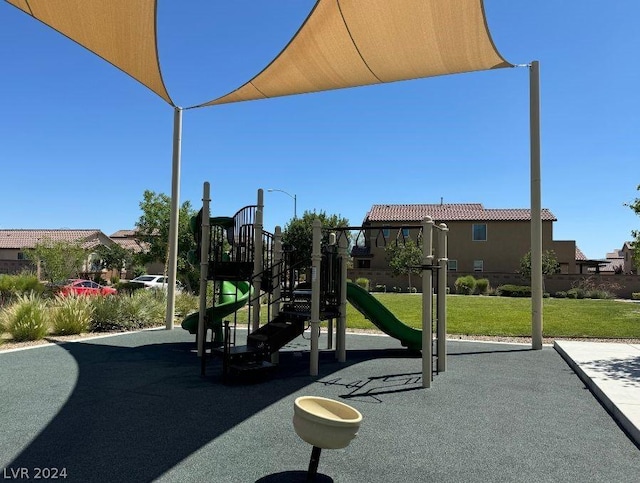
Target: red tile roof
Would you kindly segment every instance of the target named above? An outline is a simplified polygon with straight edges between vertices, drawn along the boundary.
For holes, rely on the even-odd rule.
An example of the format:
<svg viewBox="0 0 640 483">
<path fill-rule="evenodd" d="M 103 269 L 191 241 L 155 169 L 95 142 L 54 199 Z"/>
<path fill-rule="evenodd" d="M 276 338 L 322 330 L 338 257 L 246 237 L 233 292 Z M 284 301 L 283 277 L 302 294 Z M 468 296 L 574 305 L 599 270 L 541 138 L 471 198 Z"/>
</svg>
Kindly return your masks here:
<svg viewBox="0 0 640 483">
<path fill-rule="evenodd" d="M 128 250 L 138 253 L 148 250 L 148 243 L 140 242 L 134 238 L 120 237 L 120 238 L 116 237 L 112 238 L 115 243 Z"/>
<path fill-rule="evenodd" d="M 95 229 L 82 229 L 78 230 L 58 229 L 45 229 L 41 230 L 23 229 L 0 229 L 0 249 L 17 249 L 32 248 L 38 243 L 48 240 L 54 241 L 77 242 L 81 244 L 83 248 L 92 248 L 103 243 L 108 237 L 99 230 Z"/>
<path fill-rule="evenodd" d="M 363 222 L 420 222 L 427 216 L 431 216 L 435 222 L 464 221 L 527 221 L 531 220 L 530 209 L 485 209 L 481 203 L 468 203 L 464 204 L 417 204 L 373 205 Z M 557 221 L 554 215 L 547 209 L 541 209 L 542 221 Z"/>
<path fill-rule="evenodd" d="M 581 250 L 576 246 L 576 252 L 575 257 L 576 261 L 583 261 L 587 260 L 587 258 Z"/>
<path fill-rule="evenodd" d="M 110 238 L 134 238 L 137 234 L 138 232 L 137 227 L 136 229 L 128 230 L 127 229 L 123 230 L 119 230 L 116 232 L 110 235 Z"/>
</svg>

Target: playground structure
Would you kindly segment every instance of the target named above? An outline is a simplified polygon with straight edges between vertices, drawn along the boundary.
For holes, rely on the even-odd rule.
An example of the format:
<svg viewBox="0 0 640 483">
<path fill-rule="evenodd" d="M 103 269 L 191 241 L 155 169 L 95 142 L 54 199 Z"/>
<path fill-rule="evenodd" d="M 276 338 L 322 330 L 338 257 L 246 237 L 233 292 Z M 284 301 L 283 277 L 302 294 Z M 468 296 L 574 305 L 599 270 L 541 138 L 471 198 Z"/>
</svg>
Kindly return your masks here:
<svg viewBox="0 0 640 483">
<path fill-rule="evenodd" d="M 201 373 L 206 373 L 207 335 L 211 330 L 211 354 L 223 357 L 223 378 L 268 370 L 278 363 L 279 350 L 310 328 L 310 375 L 318 376 L 320 323 L 328 320 L 328 349 L 333 349 L 334 321 L 335 325 L 335 354 L 339 362 L 346 362 L 346 310 L 348 301 L 378 328 L 398 340 L 408 349 L 422 352 L 422 387 L 431 387 L 434 358 L 437 372 L 446 371 L 446 319 L 447 227 L 443 224 L 436 226 L 428 216 L 421 224 L 418 237 L 422 239 L 423 255 L 420 269 L 422 281 L 422 331 L 412 328 L 400 321 L 368 291 L 347 280 L 348 249 L 351 231 L 375 240 L 381 238 L 383 243 L 402 243 L 404 230 L 402 226 L 386 226 L 380 229 L 397 230 L 398 238 L 389 241 L 384 237 L 371 237 L 372 228 L 354 227 L 337 227 L 324 231 L 319 220 L 313 221 L 313 240 L 310 260 L 303 259 L 295 247 L 283 246 L 281 228 L 276 226 L 273 234 L 263 229 L 263 190 L 258 190 L 257 204 L 243 207 L 233 217 L 210 217 L 210 184 L 204 182 L 202 210 L 191 221 L 191 228 L 197 241 L 197 258 L 200 264 L 200 301 L 199 312 L 186 317 L 182 323 L 183 328 L 196 335 L 198 354 L 201 360 Z M 247 304 L 247 345 L 236 345 L 236 314 Z M 209 304 L 207 297 L 208 282 L 214 282 L 214 300 Z M 437 256 L 433 254 L 433 229 L 438 231 Z M 434 331 L 436 335 L 435 352 L 433 348 Z M 434 293 L 436 301 L 434 317 Z M 234 322 L 227 321 L 232 315 Z"/>
</svg>

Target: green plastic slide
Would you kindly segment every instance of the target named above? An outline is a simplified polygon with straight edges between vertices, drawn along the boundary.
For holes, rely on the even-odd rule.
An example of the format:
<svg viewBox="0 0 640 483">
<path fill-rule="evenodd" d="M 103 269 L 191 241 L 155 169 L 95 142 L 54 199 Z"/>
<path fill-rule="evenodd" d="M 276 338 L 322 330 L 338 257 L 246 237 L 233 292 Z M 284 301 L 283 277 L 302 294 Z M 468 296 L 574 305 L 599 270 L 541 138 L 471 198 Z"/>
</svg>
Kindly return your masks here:
<svg viewBox="0 0 640 483">
<path fill-rule="evenodd" d="M 421 350 L 422 346 L 422 331 L 408 326 L 398 319 L 377 299 L 366 290 L 352 282 L 347 282 L 347 300 L 360 312 L 377 327 L 387 334 L 399 340 L 403 345 L 413 350 Z"/>
<path fill-rule="evenodd" d="M 243 281 L 238 282 L 222 281 L 221 293 L 219 302 L 212 307 L 208 308 L 206 312 L 207 322 L 207 328 L 213 330 L 214 334 L 214 345 L 221 345 L 223 340 L 222 320 L 244 306 L 249 300 L 252 288 L 249 282 Z M 198 329 L 199 311 L 188 315 L 183 321 L 181 325 L 183 329 L 187 330 L 192 334 L 196 334 Z"/>
</svg>

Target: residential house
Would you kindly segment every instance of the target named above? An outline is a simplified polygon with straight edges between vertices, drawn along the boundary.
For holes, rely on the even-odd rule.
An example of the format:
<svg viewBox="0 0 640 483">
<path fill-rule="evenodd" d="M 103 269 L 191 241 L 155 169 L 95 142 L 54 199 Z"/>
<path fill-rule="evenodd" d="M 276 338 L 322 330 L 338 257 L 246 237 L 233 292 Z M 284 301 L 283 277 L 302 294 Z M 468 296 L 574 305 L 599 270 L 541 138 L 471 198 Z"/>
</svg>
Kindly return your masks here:
<svg viewBox="0 0 640 483">
<path fill-rule="evenodd" d="M 633 242 L 629 241 L 624 243 L 620 253 L 623 259 L 623 273 L 628 274 L 638 274 L 638 270 L 634 263 L 634 258 L 635 250 L 633 246 Z"/>
<path fill-rule="evenodd" d="M 134 253 L 140 253 L 144 251 L 148 248 L 146 244 L 137 238 L 137 229 L 131 230 L 119 230 L 109 236 L 116 243 L 124 248 L 133 252 Z M 162 261 L 148 263 L 145 267 L 146 272 L 150 274 L 159 274 L 164 273 L 164 264 Z M 130 278 L 135 275 L 128 269 L 125 277 Z"/>
<path fill-rule="evenodd" d="M 615 274 L 624 272 L 624 255 L 622 250 L 615 250 L 606 254 L 605 264 L 601 267 L 598 268 L 599 273 L 606 274 Z"/>
<path fill-rule="evenodd" d="M 357 244 L 353 249 L 354 269 L 359 269 L 357 276 L 366 276 L 363 271 L 389 270 L 384 247 L 397 239 L 409 238 L 416 239 L 423 219 L 429 215 L 436 224 L 445 223 L 448 228 L 448 264 L 450 272 L 477 273 L 479 277 L 487 273 L 515 273 L 519 270 L 522 257 L 530 250 L 530 209 L 488 209 L 479 203 L 452 204 L 442 203 L 438 204 L 397 204 L 373 205 L 363 222 L 365 236 L 358 239 Z M 547 209 L 542 209 L 542 228 L 543 250 L 554 250 L 562 274 L 580 273 L 581 262 L 576 260 L 579 253 L 574 240 L 561 241 L 553 239 L 553 223 L 558 219 Z M 434 247 L 437 247 L 437 238 L 434 234 Z"/>
<path fill-rule="evenodd" d="M 76 242 L 89 251 L 99 245 L 111 246 L 114 242 L 99 229 L 79 229 L 75 230 L 67 229 L 0 229 L 0 273 L 15 273 L 27 268 L 35 268 L 31 262 L 25 258 L 25 250 L 33 248 L 38 244 L 48 240 L 54 242 Z M 83 272 L 94 272 L 98 270 L 95 254 L 90 252 L 84 264 Z"/>
<path fill-rule="evenodd" d="M 143 252 L 145 248 L 141 242 L 137 238 L 137 230 L 135 229 L 133 230 L 119 230 L 109 236 L 113 241 L 122 247 L 135 253 Z"/>
<path fill-rule="evenodd" d="M 99 245 L 111 246 L 117 244 L 136 253 L 143 251 L 146 247 L 136 239 L 136 230 L 120 230 L 109 236 L 97 229 L 8 229 L 0 230 L 0 273 L 17 273 L 24 269 L 35 269 L 31 261 L 26 259 L 24 251 L 46 240 L 54 241 L 77 242 L 85 249 L 91 250 Z M 112 275 L 122 275 L 103 271 L 97 263 L 97 258 L 95 254 L 90 252 L 84 265 L 83 272 L 88 273 L 102 272 L 103 279 L 110 279 Z M 145 266 L 147 273 L 162 273 L 164 266 L 162 262 L 153 262 Z"/>
</svg>

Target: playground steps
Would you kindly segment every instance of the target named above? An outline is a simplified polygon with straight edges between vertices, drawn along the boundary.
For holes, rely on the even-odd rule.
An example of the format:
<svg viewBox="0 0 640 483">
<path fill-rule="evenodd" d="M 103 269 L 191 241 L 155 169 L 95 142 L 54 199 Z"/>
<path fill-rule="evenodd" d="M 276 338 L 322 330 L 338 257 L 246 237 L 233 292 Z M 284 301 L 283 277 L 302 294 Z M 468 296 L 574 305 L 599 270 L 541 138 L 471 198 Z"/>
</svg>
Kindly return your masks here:
<svg viewBox="0 0 640 483">
<path fill-rule="evenodd" d="M 214 354 L 221 357 L 225 360 L 224 365 L 224 372 L 225 376 L 230 375 L 240 376 L 244 378 L 252 378 L 265 373 L 274 368 L 274 364 L 267 361 L 269 354 L 258 348 L 245 345 L 243 346 L 232 346 L 225 348 L 216 348 L 212 350 Z"/>
<path fill-rule="evenodd" d="M 247 336 L 247 345 L 239 346 L 230 346 L 212 349 L 214 354 L 223 358 L 223 369 L 224 377 L 233 375 L 243 380 L 254 379 L 276 367 L 269 360 L 271 355 L 304 332 L 305 325 L 308 319 L 307 315 L 291 314 L 281 314 Z"/>
<path fill-rule="evenodd" d="M 255 348 L 266 352 L 269 354 L 276 352 L 289 342 L 303 333 L 307 319 L 306 316 L 287 314 L 280 314 L 270 322 L 262 326 L 247 336 L 247 346 Z"/>
</svg>

